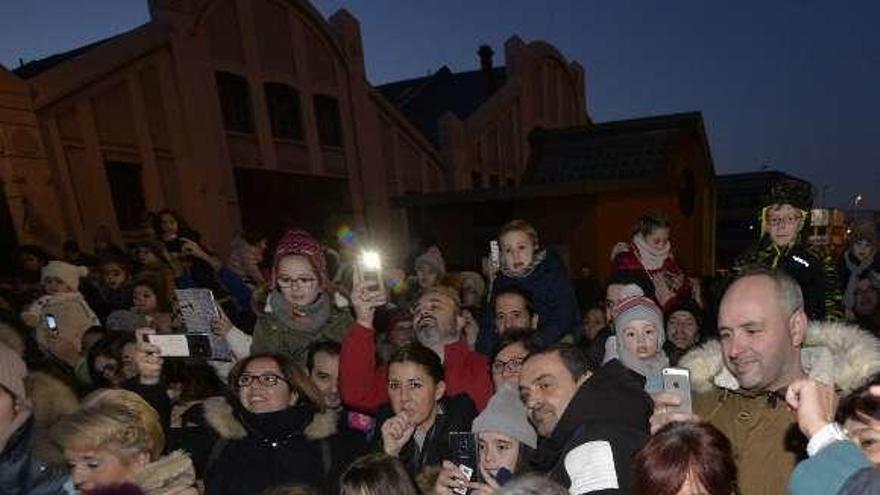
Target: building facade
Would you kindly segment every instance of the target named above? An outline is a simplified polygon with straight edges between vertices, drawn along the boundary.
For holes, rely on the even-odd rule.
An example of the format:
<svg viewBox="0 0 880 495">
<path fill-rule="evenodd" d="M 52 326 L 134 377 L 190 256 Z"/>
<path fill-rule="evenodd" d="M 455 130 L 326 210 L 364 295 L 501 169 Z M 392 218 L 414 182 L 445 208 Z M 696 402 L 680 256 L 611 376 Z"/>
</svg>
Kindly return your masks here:
<svg viewBox="0 0 880 495">
<path fill-rule="evenodd" d="M 392 197 L 516 183 L 528 160 L 528 133 L 537 125 L 586 123 L 583 70 L 542 42 L 526 44 L 514 36 L 506 45 L 506 76 L 487 94 L 474 96 L 476 103 L 467 114 L 443 113 L 437 124 L 438 134 L 430 135 L 366 79 L 359 21 L 342 9 L 326 20 L 304 0 L 150 0 L 151 21 L 123 34 L 3 72 L 0 81 L 0 124 L 3 130 L 2 177 L 7 205 L 18 243 L 35 242 L 56 248 L 65 237 L 75 239 L 88 250 L 95 231 L 106 224 L 122 242 L 143 236 L 144 212 L 174 208 L 201 232 L 207 243 L 222 253 L 233 236 L 244 227 L 276 232 L 294 224 L 324 236 L 343 223 L 363 226 L 377 242 L 393 253 L 409 238 L 407 211 L 390 206 Z M 16 152 L 11 134 L 28 134 L 28 153 Z"/>
</svg>

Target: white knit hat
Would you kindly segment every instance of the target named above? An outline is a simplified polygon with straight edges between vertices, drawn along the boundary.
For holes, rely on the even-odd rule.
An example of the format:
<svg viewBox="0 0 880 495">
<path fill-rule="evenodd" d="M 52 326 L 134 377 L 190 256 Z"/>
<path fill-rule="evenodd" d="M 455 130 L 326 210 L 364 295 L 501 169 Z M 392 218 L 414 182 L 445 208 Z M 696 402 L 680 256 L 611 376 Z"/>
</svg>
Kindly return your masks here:
<svg viewBox="0 0 880 495">
<path fill-rule="evenodd" d="M 79 288 L 79 283 L 80 279 L 88 275 L 88 270 L 86 267 L 73 265 L 59 260 L 53 260 L 43 267 L 41 273 L 41 283 L 45 283 L 46 278 L 51 277 L 57 278 L 61 280 L 76 292 Z"/>
</svg>

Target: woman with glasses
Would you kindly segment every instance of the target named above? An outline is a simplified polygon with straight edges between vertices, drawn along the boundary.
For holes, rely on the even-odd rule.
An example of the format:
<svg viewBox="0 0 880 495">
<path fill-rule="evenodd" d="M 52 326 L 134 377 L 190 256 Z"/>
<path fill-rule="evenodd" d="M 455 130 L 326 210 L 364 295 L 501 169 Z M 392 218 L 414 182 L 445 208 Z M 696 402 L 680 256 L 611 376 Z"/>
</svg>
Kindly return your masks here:
<svg viewBox="0 0 880 495">
<path fill-rule="evenodd" d="M 256 354 L 239 361 L 229 374 L 228 380 L 234 399 L 228 402 L 221 398 L 208 399 L 205 403 L 204 416 L 207 423 L 221 437 L 212 449 L 205 476 L 207 494 L 216 495 L 261 493 L 268 488 L 284 484 L 303 484 L 319 488 L 323 485 L 321 455 L 312 440 L 326 431 L 325 425 L 316 424 L 316 415 L 323 411 L 323 403 L 319 392 L 300 368 L 284 356 L 269 354 Z"/>
<path fill-rule="evenodd" d="M 340 343 L 346 331 L 354 321 L 349 311 L 336 305 L 334 296 L 335 292 L 327 272 L 326 261 L 321 244 L 309 234 L 301 230 L 289 230 L 280 240 L 275 253 L 270 280 L 270 291 L 257 320 L 251 353 L 278 353 L 291 359 L 298 365 L 305 365 L 307 348 L 313 341 L 330 340 Z"/>
<path fill-rule="evenodd" d="M 435 352 L 419 344 L 413 344 L 400 348 L 392 354 L 389 363 L 387 386 L 390 404 L 380 408 L 376 423 L 381 426 L 377 440 L 382 451 L 401 460 L 411 475 L 416 476 L 426 467 L 437 466 L 450 457 L 449 432 L 469 432 L 476 413 L 475 405 L 467 395 L 461 394 L 444 398 L 446 387 L 443 365 Z"/>
</svg>

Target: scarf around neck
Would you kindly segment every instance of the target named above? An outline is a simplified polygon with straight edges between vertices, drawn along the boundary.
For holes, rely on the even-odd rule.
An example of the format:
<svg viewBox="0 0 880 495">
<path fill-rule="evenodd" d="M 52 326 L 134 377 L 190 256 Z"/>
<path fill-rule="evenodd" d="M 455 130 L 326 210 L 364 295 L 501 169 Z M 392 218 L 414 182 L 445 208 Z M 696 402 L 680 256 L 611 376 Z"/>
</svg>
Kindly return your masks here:
<svg viewBox="0 0 880 495">
<path fill-rule="evenodd" d="M 546 259 L 547 251 L 543 249 L 534 253 L 530 265 L 521 273 L 516 274 L 512 272 L 507 268 L 505 263 L 501 262 L 501 272 L 506 276 L 512 278 L 524 278 L 529 276 L 536 268 L 539 265 Z"/>
<path fill-rule="evenodd" d="M 322 292 L 314 302 L 305 306 L 296 306 L 288 302 L 279 290 L 273 290 L 270 294 L 267 303 L 267 309 L 292 329 L 313 334 L 318 332 L 327 322 L 330 317 L 330 299 L 326 292 Z"/>
<path fill-rule="evenodd" d="M 637 250 L 637 256 L 646 270 L 651 271 L 659 270 L 663 265 L 666 259 L 670 256 L 671 250 L 671 243 L 667 243 L 665 248 L 661 250 L 657 250 L 648 244 L 642 233 L 638 233 L 633 236 L 632 240 Z"/>
<path fill-rule="evenodd" d="M 873 263 L 874 259 L 873 256 L 861 262 L 848 250 L 844 256 L 845 263 L 850 272 L 850 274 L 844 294 L 844 308 L 852 308 L 855 303 L 855 293 L 859 278 Z"/>
<path fill-rule="evenodd" d="M 665 368 L 669 366 L 669 361 L 660 343 L 656 354 L 649 358 L 641 358 L 633 354 L 619 344 L 616 336 L 612 336 L 606 340 L 606 350 L 603 364 L 614 359 L 619 359 L 624 366 L 647 378 L 654 374 L 658 374 Z"/>
</svg>

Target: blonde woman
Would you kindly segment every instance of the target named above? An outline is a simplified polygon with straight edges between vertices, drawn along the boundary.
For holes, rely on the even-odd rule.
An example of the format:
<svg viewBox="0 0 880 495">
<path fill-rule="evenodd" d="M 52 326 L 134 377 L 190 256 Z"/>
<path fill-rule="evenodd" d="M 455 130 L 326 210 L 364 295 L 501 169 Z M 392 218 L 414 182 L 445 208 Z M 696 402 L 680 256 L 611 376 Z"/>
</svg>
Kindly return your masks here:
<svg viewBox="0 0 880 495">
<path fill-rule="evenodd" d="M 75 493 L 89 494 L 99 489 L 126 483 L 137 485 L 148 495 L 199 495 L 195 486 L 195 472 L 189 456 L 179 451 L 161 457 L 165 441 L 158 415 L 154 409 L 135 393 L 119 389 L 100 391 L 87 398 L 77 412 L 61 420 L 53 429 L 53 437 L 62 448 L 70 470 Z"/>
</svg>

